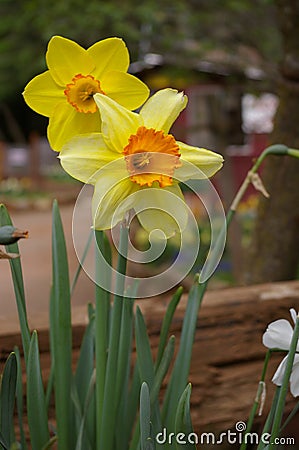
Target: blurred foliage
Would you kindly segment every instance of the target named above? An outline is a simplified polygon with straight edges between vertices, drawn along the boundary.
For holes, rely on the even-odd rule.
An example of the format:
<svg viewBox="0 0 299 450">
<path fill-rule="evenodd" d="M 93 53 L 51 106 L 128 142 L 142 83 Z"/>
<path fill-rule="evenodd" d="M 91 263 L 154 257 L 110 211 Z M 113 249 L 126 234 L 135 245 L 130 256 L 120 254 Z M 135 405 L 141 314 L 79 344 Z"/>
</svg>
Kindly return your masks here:
<svg viewBox="0 0 299 450">
<path fill-rule="evenodd" d="M 86 2 L 79 0 L 65 0 L 61 2 L 51 2 L 44 0 L 0 0 L 0 102 L 20 93 L 27 82 L 35 75 L 46 69 L 44 56 L 48 42 L 51 36 L 58 34 L 74 40 L 87 47 L 96 41 L 111 36 L 123 37 L 127 44 L 133 61 L 141 58 L 148 52 L 154 53 L 180 55 L 187 61 L 188 57 L 201 57 L 207 52 L 216 48 L 227 51 L 232 55 L 236 54 L 235 49 L 241 45 L 252 48 L 268 63 L 272 63 L 280 55 L 280 40 L 275 23 L 275 10 L 272 0 L 183 0 L 165 0 L 158 2 L 151 0 L 129 0 L 125 2 L 118 0 L 90 0 Z"/>
</svg>

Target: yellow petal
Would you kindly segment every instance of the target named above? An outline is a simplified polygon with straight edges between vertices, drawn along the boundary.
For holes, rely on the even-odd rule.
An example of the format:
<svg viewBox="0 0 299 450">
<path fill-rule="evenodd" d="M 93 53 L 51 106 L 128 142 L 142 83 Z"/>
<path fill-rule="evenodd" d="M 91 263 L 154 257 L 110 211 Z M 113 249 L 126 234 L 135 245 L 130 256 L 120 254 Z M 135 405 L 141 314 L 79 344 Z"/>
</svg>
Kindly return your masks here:
<svg viewBox="0 0 299 450">
<path fill-rule="evenodd" d="M 88 133 L 99 132 L 101 126 L 100 117 L 98 113 L 99 112 L 87 114 L 77 112 L 69 103 L 63 101 L 58 104 L 57 105 L 50 119 L 48 129 L 48 139 L 53 150 L 60 151 L 63 145 L 73 137 L 79 134 L 84 134 Z"/>
<path fill-rule="evenodd" d="M 57 103 L 64 99 L 64 92 L 62 88 L 56 84 L 51 75 L 49 70 L 33 78 L 27 85 L 23 93 L 24 98 L 29 107 L 38 113 L 48 117 L 50 117 Z"/>
<path fill-rule="evenodd" d="M 65 144 L 60 152 L 59 157 L 63 169 L 73 177 L 85 183 L 94 184 L 97 178 L 97 172 L 115 159 L 115 154 L 108 150 L 105 144 L 101 133 L 92 133 L 92 134 L 76 136 Z"/>
<path fill-rule="evenodd" d="M 92 73 L 96 79 L 101 79 L 104 73 L 107 72 L 116 70 L 126 72 L 129 66 L 129 53 L 127 48 L 123 40 L 118 38 L 110 38 L 99 41 L 87 49 L 88 55 L 92 58 L 96 65 Z"/>
<path fill-rule="evenodd" d="M 128 109 L 133 110 L 141 106 L 145 102 L 148 97 L 149 93 L 148 87 L 136 77 L 126 73 L 122 72 L 113 71 L 105 74 L 101 80 L 101 86 L 106 95 L 114 100 L 121 105 Z"/>
<path fill-rule="evenodd" d="M 179 168 L 175 170 L 175 177 L 180 181 L 184 181 L 190 179 L 198 179 L 209 178 L 215 174 L 219 170 L 220 170 L 223 164 L 223 159 L 222 155 L 206 149 L 191 146 L 177 141 L 178 146 L 179 145 L 181 156 L 180 160 L 182 164 Z"/>
<path fill-rule="evenodd" d="M 102 121 L 102 132 L 107 145 L 109 148 L 113 149 L 117 152 L 121 153 L 128 142 L 130 135 L 134 134 L 140 125 L 142 125 L 139 115 L 123 107 L 107 96 L 102 94 L 95 94 L 94 99 L 99 109 Z"/>
<path fill-rule="evenodd" d="M 53 36 L 49 42 L 46 57 L 48 67 L 55 82 L 62 86 L 65 86 L 72 81 L 73 77 L 78 74 L 87 75 L 95 68 L 95 63 L 92 58 L 88 55 L 87 51 L 75 42 L 60 36 Z"/>
<path fill-rule="evenodd" d="M 151 97 L 149 99 L 141 109 L 140 114 L 143 118 L 145 127 L 152 128 L 158 130 L 162 130 L 167 134 L 174 122 L 180 113 L 187 105 L 187 97 L 182 93 L 178 93 L 178 91 L 173 89 L 164 89 L 157 92 Z"/>
<path fill-rule="evenodd" d="M 133 196 L 130 197 L 138 188 L 136 184 L 132 183 L 128 177 L 124 167 L 123 171 L 120 170 L 116 172 L 107 171 L 100 176 L 95 186 L 95 189 L 92 201 L 92 210 L 93 224 L 96 229 L 110 229 L 125 218 L 126 213 L 134 206 Z"/>
<path fill-rule="evenodd" d="M 182 231 L 186 226 L 188 218 L 188 214 L 187 209 L 183 206 L 185 205 L 184 198 L 178 184 L 172 184 L 174 185 L 164 188 L 147 188 L 140 191 L 136 197 L 139 200 L 135 203 L 134 208 L 137 213 L 138 218 L 143 228 L 150 232 L 159 229 L 165 234 L 166 238 L 169 238 Z"/>
</svg>

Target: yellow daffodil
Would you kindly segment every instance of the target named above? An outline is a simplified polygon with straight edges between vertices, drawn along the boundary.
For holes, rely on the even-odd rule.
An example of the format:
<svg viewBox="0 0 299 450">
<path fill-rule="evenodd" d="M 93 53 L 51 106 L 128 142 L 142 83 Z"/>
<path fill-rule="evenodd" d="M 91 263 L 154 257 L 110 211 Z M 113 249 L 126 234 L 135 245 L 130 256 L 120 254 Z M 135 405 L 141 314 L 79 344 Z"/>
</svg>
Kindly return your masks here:
<svg viewBox="0 0 299 450">
<path fill-rule="evenodd" d="M 63 144 L 75 135 L 82 133 L 89 133 L 99 131 L 101 126 L 99 113 L 93 97 L 94 93 L 100 93 L 111 98 L 126 108 L 133 110 L 141 106 L 147 99 L 149 91 L 145 84 L 127 72 L 129 65 L 129 54 L 125 44 L 120 38 L 109 38 L 96 43 L 86 50 L 71 40 L 55 35 L 49 42 L 46 57 L 48 70 L 32 79 L 26 87 L 23 94 L 26 102 L 34 111 L 49 118 L 48 137 L 51 147 L 59 152 Z"/>
<path fill-rule="evenodd" d="M 62 149 L 59 156 L 63 167 L 72 177 L 95 186 L 92 205 L 94 225 L 97 229 L 108 229 L 123 219 L 127 211 L 134 208 L 143 227 L 149 231 L 159 228 L 169 237 L 178 229 L 174 219 L 182 208 L 183 195 L 178 182 L 189 179 L 210 177 L 221 168 L 223 161 L 222 156 L 209 150 L 192 146 L 176 141 L 169 131 L 173 123 L 187 104 L 187 96 L 172 89 L 163 89 L 152 96 L 144 105 L 138 114 L 126 109 L 107 96 L 98 93 L 93 96 L 100 111 L 102 122 L 102 133 L 94 133 L 90 135 L 79 135 L 67 143 Z"/>
</svg>

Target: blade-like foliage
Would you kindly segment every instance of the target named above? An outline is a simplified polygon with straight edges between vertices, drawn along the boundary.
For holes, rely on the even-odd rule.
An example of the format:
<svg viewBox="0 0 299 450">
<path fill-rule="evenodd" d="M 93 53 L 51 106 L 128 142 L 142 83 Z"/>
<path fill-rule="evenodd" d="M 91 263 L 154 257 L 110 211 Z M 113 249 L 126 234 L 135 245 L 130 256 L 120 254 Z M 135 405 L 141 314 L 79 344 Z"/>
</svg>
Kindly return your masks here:
<svg viewBox="0 0 299 450">
<path fill-rule="evenodd" d="M 50 321 L 52 353 L 54 360 L 55 400 L 55 406 L 57 426 L 58 442 L 58 449 L 63 450 L 68 448 L 72 448 L 72 439 L 74 435 L 71 424 L 71 386 L 72 372 L 71 368 L 72 356 L 72 334 L 70 300 L 70 290 L 67 255 L 64 234 L 60 215 L 57 202 L 54 202 L 53 206 L 52 239 L 52 275 L 53 279 L 51 300 L 52 304 L 50 310 Z"/>
<path fill-rule="evenodd" d="M 18 313 L 22 339 L 23 348 L 26 362 L 29 349 L 30 339 L 30 333 L 28 324 L 26 307 L 25 298 L 25 294 L 22 270 L 21 262 L 20 258 L 16 258 L 9 261 L 10 265 L 16 301 Z M 8 225 L 12 225 L 12 221 L 6 208 L 2 203 L 0 206 L 0 226 Z M 20 254 L 18 243 L 14 243 L 6 246 L 6 252 Z"/>
<path fill-rule="evenodd" d="M 189 293 L 186 311 L 184 316 L 181 336 L 178 353 L 175 362 L 170 381 L 169 381 L 166 392 L 163 406 L 162 415 L 163 422 L 168 429 L 173 429 L 174 425 L 176 408 L 180 397 L 185 389 L 188 381 L 189 372 L 192 354 L 193 344 L 199 310 L 205 290 L 205 285 L 199 284 L 197 278 L 196 278 L 192 287 Z"/>
<path fill-rule="evenodd" d="M 143 382 L 141 386 L 140 399 L 140 442 L 141 450 L 155 450 L 155 445 L 154 441 L 151 436 L 151 413 L 150 398 L 149 389 L 147 383 Z"/>
<path fill-rule="evenodd" d="M 180 444 L 176 439 L 176 448 L 178 449 L 197 450 L 195 445 L 190 438 L 193 431 L 190 412 L 190 406 L 191 386 L 192 385 L 188 384 L 181 397 L 178 404 L 175 417 L 175 435 L 178 436 L 180 432 L 184 438 L 184 443 Z"/>
<path fill-rule="evenodd" d="M 27 364 L 27 412 L 31 444 L 33 450 L 40 450 L 49 441 L 50 437 L 48 427 L 47 411 L 43 386 L 40 363 L 37 331 L 34 331 L 31 338 Z"/>
<path fill-rule="evenodd" d="M 13 415 L 15 403 L 16 390 L 17 382 L 17 362 L 15 353 L 11 353 L 8 358 L 5 364 L 1 382 L 0 403 L 0 430 L 2 437 L 4 445 L 9 448 L 13 442 L 14 431 L 13 420 Z"/>
</svg>

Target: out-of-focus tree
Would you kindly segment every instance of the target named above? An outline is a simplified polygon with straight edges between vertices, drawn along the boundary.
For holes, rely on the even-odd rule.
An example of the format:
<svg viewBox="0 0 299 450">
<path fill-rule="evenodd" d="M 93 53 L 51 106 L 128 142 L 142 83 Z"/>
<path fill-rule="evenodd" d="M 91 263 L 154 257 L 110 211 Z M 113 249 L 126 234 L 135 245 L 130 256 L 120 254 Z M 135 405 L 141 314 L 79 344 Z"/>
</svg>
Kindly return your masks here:
<svg viewBox="0 0 299 450">
<path fill-rule="evenodd" d="M 253 235 L 249 265 L 246 282 L 254 283 L 294 279 L 298 269 L 299 255 L 299 161 L 292 158 L 284 158 L 272 157 L 266 161 L 263 173 L 264 183 L 271 194 L 270 199 L 262 199 L 259 205 L 255 231 Z M 283 58 L 280 65 L 280 77 L 278 81 L 278 91 L 280 102 L 271 139 L 272 143 L 282 143 L 292 148 L 299 148 L 299 130 L 298 126 L 299 108 L 299 49 L 298 40 L 299 18 L 299 0 L 276 0 L 279 24 L 283 38 Z"/>
<path fill-rule="evenodd" d="M 188 58 L 203 58 L 207 52 L 214 53 L 215 59 L 223 50 L 226 59 L 225 63 L 232 66 L 240 63 L 240 53 L 243 49 L 243 59 L 247 59 L 246 49 L 252 48 L 265 62 L 265 67 L 270 68 L 279 51 L 279 36 L 275 29 L 272 0 L 188 0 L 165 0 L 158 2 L 151 0 L 129 0 L 125 2 L 118 0 L 90 0 L 86 2 L 79 0 L 66 0 L 59 2 L 51 2 L 44 0 L 0 0 L 0 102 L 22 90 L 25 83 L 34 75 L 45 69 L 44 55 L 48 41 L 52 35 L 59 34 L 77 41 L 84 46 L 88 46 L 98 40 L 111 36 L 119 36 L 124 38 L 130 50 L 132 60 L 136 60 L 148 52 L 172 55 L 188 63 Z"/>
</svg>

